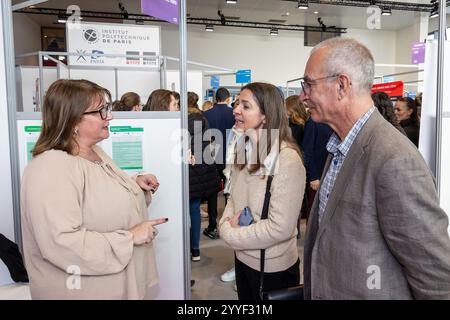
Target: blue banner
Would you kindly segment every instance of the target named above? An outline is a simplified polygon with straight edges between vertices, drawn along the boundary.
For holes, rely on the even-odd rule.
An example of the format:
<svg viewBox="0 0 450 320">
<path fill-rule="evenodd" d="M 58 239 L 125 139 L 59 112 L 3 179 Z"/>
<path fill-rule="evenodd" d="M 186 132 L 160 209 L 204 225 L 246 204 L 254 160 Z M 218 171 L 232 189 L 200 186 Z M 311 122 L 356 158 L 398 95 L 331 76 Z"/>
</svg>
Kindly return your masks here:
<svg viewBox="0 0 450 320">
<path fill-rule="evenodd" d="M 219 88 L 220 78 L 219 76 L 211 76 L 210 82 L 210 86 L 215 89 Z"/>
<path fill-rule="evenodd" d="M 247 70 L 238 70 L 236 73 L 236 83 L 240 84 L 245 83 L 250 83 L 251 81 L 251 70 L 249 69 L 245 69 Z"/>
</svg>

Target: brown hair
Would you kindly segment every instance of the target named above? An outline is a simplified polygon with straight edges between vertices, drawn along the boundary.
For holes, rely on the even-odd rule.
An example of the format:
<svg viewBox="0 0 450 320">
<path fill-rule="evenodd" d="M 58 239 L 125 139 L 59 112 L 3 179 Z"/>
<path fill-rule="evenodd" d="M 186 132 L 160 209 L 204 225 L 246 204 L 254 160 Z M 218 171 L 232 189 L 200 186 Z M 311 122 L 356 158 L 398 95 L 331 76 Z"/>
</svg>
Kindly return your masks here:
<svg viewBox="0 0 450 320">
<path fill-rule="evenodd" d="M 42 111 L 42 130 L 37 142 L 32 152 L 34 157 L 46 151 L 53 149 L 65 151 L 70 154 L 74 154 L 75 148 L 78 146 L 74 138 L 74 130 L 76 125 L 81 121 L 83 114 L 89 107 L 93 103 L 99 101 L 99 106 L 111 100 L 110 92 L 106 89 L 94 83 L 87 80 L 68 80 L 62 79 L 54 82 L 49 88 L 45 96 Z"/>
<path fill-rule="evenodd" d="M 169 107 L 171 99 L 171 97 L 174 94 L 170 91 L 165 89 L 157 89 L 152 92 L 146 104 L 143 108 L 142 111 L 169 111 Z"/>
<path fill-rule="evenodd" d="M 280 149 L 282 142 L 286 142 L 288 146 L 296 151 L 297 151 L 300 156 L 300 151 L 296 143 L 292 137 L 290 128 L 288 123 L 288 119 L 284 105 L 284 97 L 278 88 L 271 84 L 258 82 L 254 82 L 246 85 L 240 91 L 247 90 L 251 91 L 253 96 L 257 103 L 261 113 L 265 115 L 265 122 L 263 129 L 267 130 L 267 146 L 261 146 L 259 140 L 256 150 L 258 150 L 257 155 L 256 164 L 251 164 L 249 168 L 249 172 L 252 173 L 260 169 L 264 160 L 261 157 L 269 155 L 272 145 L 271 129 L 278 129 L 279 147 Z M 245 164 L 235 164 L 240 171 L 246 166 L 246 162 Z M 246 157 L 239 157 L 236 155 L 235 160 L 244 158 L 244 161 L 247 162 Z M 236 147 L 236 152 L 243 151 L 238 149 Z"/>
<path fill-rule="evenodd" d="M 308 113 L 307 115 L 306 109 L 304 105 L 300 100 L 299 96 L 294 95 L 287 98 L 285 102 L 286 108 L 291 114 L 289 118 L 293 123 L 302 126 L 300 127 L 304 127 L 306 122 L 308 118 Z"/>
<path fill-rule="evenodd" d="M 199 108 L 197 102 L 198 104 L 199 96 L 194 92 L 190 92 L 189 90 L 188 95 L 188 112 L 189 114 L 192 113 L 200 112 Z"/>
<path fill-rule="evenodd" d="M 419 126 L 420 124 L 420 118 L 419 120 L 417 108 L 415 101 L 412 98 L 408 97 L 402 97 L 397 100 L 398 101 L 403 102 L 405 103 L 407 108 L 412 110 L 412 112 L 409 118 L 412 120 L 414 126 Z"/>
<path fill-rule="evenodd" d="M 137 93 L 133 92 L 128 92 L 124 94 L 123 94 L 120 100 L 118 108 L 120 109 L 116 111 L 132 111 L 135 106 L 140 104 L 140 97 Z"/>
</svg>

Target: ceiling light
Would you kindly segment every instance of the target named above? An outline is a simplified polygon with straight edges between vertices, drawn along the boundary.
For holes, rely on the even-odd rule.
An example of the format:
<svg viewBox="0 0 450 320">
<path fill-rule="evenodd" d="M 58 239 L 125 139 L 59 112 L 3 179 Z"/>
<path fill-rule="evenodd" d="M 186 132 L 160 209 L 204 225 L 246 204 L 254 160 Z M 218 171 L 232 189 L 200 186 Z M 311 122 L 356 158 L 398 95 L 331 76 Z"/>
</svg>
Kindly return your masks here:
<svg viewBox="0 0 450 320">
<path fill-rule="evenodd" d="M 298 9 L 302 9 L 304 10 L 308 9 L 309 6 L 308 1 L 309 0 L 299 0 L 298 3 Z"/>
<path fill-rule="evenodd" d="M 229 4 L 237 4 L 237 0 L 226 0 L 226 3 Z"/>
<path fill-rule="evenodd" d="M 58 15 L 58 23 L 66 23 L 67 19 L 64 15 Z"/>
<path fill-rule="evenodd" d="M 387 6 L 381 8 L 381 15 L 388 16 L 392 15 L 392 12 L 390 7 L 385 7 Z"/>
<path fill-rule="evenodd" d="M 205 28 L 205 31 L 209 32 L 213 32 L 214 30 L 214 26 L 211 24 L 207 24 Z"/>
<path fill-rule="evenodd" d="M 276 28 L 271 28 L 270 31 L 270 35 L 277 36 L 278 34 L 278 29 Z"/>
<path fill-rule="evenodd" d="M 316 15 L 320 13 L 318 11 L 314 11 L 314 15 L 315 13 Z"/>
</svg>

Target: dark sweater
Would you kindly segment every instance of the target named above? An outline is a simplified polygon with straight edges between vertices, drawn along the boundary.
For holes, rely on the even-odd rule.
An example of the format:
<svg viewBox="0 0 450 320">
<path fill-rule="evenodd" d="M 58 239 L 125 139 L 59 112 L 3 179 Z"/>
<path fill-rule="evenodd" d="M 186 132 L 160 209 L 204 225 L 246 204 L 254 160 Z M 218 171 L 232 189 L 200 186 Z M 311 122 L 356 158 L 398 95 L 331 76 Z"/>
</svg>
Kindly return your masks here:
<svg viewBox="0 0 450 320">
<path fill-rule="evenodd" d="M 420 128 L 419 127 L 411 118 L 404 120 L 400 121 L 400 124 L 404 130 L 407 136 L 416 147 L 418 147 L 419 139 L 419 132 Z"/>
<path fill-rule="evenodd" d="M 320 179 L 324 168 L 328 153 L 326 149 L 326 145 L 333 131 L 328 125 L 314 122 L 310 117 L 305 125 L 303 136 L 302 146 L 304 154 L 307 177 L 308 182 Z"/>
<path fill-rule="evenodd" d="M 202 159 L 203 153 L 211 144 L 207 141 L 203 141 L 203 134 L 208 128 L 208 123 L 204 116 L 199 112 L 189 114 L 188 119 L 188 129 L 191 136 L 191 150 L 195 157 L 196 163 L 193 165 L 189 165 L 189 184 L 190 198 L 204 198 L 219 191 L 220 187 L 220 182 L 218 172 L 215 164 L 209 164 L 205 163 L 209 159 Z M 202 141 L 201 147 L 193 145 L 195 141 Z M 201 155 L 199 152 L 201 149 Z"/>
</svg>

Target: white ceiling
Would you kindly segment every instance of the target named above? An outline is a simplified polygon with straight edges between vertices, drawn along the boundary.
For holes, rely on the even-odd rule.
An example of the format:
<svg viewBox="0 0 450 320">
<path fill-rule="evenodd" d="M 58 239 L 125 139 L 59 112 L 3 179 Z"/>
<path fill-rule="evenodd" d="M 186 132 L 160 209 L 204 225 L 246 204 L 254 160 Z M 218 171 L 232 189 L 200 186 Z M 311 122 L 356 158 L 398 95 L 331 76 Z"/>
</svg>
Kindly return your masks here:
<svg viewBox="0 0 450 320">
<path fill-rule="evenodd" d="M 309 10 L 298 10 L 296 2 L 277 0 L 238 0 L 238 5 L 226 4 L 226 0 L 187 0 L 187 13 L 194 18 L 206 18 L 219 19 L 217 11 L 221 10 L 226 17 L 240 17 L 240 21 L 266 22 L 270 19 L 286 20 L 286 24 L 294 24 L 320 26 L 316 19 L 320 16 L 325 25 L 346 28 L 366 28 L 367 15 L 366 8 L 329 5 L 310 4 Z M 70 5 L 75 4 L 79 6 L 81 10 L 111 12 L 120 12 L 117 4 L 121 1 L 129 13 L 140 13 L 140 0 L 103 0 L 99 1 L 85 0 L 50 0 L 37 6 L 41 7 L 65 9 Z M 385 30 L 394 30 L 401 29 L 414 23 L 414 16 L 419 13 L 408 11 L 399 11 L 393 10 L 393 15 L 381 17 L 381 27 Z M 30 17 L 41 25 L 52 25 L 57 18 L 42 15 L 30 15 Z M 430 3 L 430 0 L 402 0 L 402 2 L 421 3 Z M 13 4 L 22 2 L 25 0 L 15 0 Z M 313 11 L 318 11 L 317 16 Z"/>
</svg>

